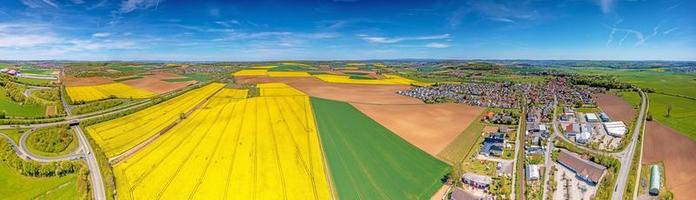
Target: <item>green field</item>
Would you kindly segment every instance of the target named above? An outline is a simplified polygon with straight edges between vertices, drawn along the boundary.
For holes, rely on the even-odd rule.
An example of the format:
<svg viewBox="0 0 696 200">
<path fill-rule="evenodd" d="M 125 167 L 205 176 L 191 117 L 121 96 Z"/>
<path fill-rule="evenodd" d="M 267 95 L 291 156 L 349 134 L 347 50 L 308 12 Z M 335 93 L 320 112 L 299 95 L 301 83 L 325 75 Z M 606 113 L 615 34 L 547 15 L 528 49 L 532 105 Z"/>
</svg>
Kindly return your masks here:
<svg viewBox="0 0 696 200">
<path fill-rule="evenodd" d="M 34 66 L 24 65 L 19 67 L 20 71 L 25 74 L 33 74 L 44 75 L 48 75 L 52 74 L 53 70 L 45 68 L 36 67 Z"/>
<path fill-rule="evenodd" d="M 679 132 L 684 134 L 692 139 L 696 140 L 696 100 L 689 99 L 660 94 L 650 93 L 652 94 L 648 94 L 650 102 L 650 106 L 649 110 L 653 117 L 653 119 Z M 672 106 L 671 116 L 667 117 L 667 110 L 668 105 Z"/>
<path fill-rule="evenodd" d="M 45 115 L 45 106 L 37 104 L 26 104 L 22 105 L 14 101 L 7 96 L 6 97 L 6 92 L 4 88 L 0 88 L 0 111 L 4 111 L 9 116 L 32 117 L 39 117 Z"/>
<path fill-rule="evenodd" d="M 3 162 L 0 162 L 0 189 L 0 199 L 79 199 L 76 182 L 77 182 L 75 174 L 71 174 L 61 177 L 52 177 L 42 178 L 23 176 Z"/>
<path fill-rule="evenodd" d="M 618 96 L 622 97 L 625 101 L 632 105 L 635 109 L 639 108 L 641 101 L 640 95 L 636 92 L 617 92 Z"/>
<path fill-rule="evenodd" d="M 443 162 L 433 157 L 397 136 L 347 103 L 315 98 L 311 99 L 323 146 L 338 199 L 429 199 L 442 184 L 441 179 L 450 171 L 450 167 Z"/>
<path fill-rule="evenodd" d="M 42 86 L 51 85 L 53 80 L 42 79 L 28 78 L 22 77 L 18 77 L 17 80 L 17 82 L 31 85 L 38 85 Z"/>
<path fill-rule="evenodd" d="M 277 65 L 277 67 L 271 68 L 267 71 L 307 71 L 308 69 L 308 67 L 306 67 L 298 65 L 294 65 L 280 64 L 281 65 Z"/>
</svg>

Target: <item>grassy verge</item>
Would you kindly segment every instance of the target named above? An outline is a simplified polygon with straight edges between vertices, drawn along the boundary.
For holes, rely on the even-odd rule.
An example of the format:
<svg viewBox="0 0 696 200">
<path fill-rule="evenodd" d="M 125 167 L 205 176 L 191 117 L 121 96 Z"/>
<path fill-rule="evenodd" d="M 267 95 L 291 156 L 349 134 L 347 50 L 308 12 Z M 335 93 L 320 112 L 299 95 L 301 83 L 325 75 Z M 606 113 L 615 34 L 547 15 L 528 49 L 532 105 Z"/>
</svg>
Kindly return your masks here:
<svg viewBox="0 0 696 200">
<path fill-rule="evenodd" d="M 437 156 L 446 161 L 450 163 L 458 163 L 465 159 L 475 147 L 479 146 L 479 141 L 482 137 L 482 132 L 485 126 L 483 123 L 476 121 L 473 122 L 449 144 L 442 151 L 437 154 Z"/>
<path fill-rule="evenodd" d="M 524 153 L 524 131 L 518 130 L 518 138 L 520 139 L 516 145 L 522 145 L 518 150 L 516 157 L 516 165 L 514 166 L 517 172 L 513 175 L 516 177 L 515 186 L 516 190 L 515 191 L 515 195 L 517 199 L 523 199 L 524 194 L 522 190 L 524 183 L 525 178 L 524 173 L 524 164 L 525 160 Z M 522 116 L 520 123 L 521 123 L 520 127 L 522 128 L 526 127 L 526 117 Z"/>
</svg>

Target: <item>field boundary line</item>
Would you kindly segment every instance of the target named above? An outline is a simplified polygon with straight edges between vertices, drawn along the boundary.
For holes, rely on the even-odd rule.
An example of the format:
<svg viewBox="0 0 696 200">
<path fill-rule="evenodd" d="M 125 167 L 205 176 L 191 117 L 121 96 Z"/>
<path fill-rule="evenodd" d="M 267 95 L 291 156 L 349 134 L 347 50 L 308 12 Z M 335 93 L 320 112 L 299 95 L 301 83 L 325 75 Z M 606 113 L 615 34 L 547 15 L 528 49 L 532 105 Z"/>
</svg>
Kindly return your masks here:
<svg viewBox="0 0 696 200">
<path fill-rule="evenodd" d="M 181 119 L 176 120 L 155 134 L 139 144 L 125 152 L 121 154 L 109 159 L 109 163 L 115 165 L 124 160 L 130 157 L 143 148 L 149 144 L 153 142 L 162 135 L 166 133 L 177 125 L 185 119 Z M 209 96 L 185 113 L 184 112 L 184 116 L 187 117 L 196 110 L 197 110 L 208 102 L 209 102 L 210 98 L 221 91 L 224 87 L 214 92 Z"/>
<path fill-rule="evenodd" d="M 322 141 L 318 123 L 316 119 L 316 114 L 315 109 L 312 103 L 312 99 L 310 99 L 315 97 L 313 97 L 307 96 L 306 99 L 309 104 L 307 105 L 310 107 L 313 121 L 317 135 L 318 142 L 321 150 L 322 160 L 323 160 L 322 164 L 324 165 L 324 170 L 329 184 L 330 192 L 332 199 L 337 199 L 336 195 L 336 190 L 335 186 L 333 182 L 333 178 L 331 172 L 331 170 L 328 165 L 328 161 L 326 157 L 326 152 L 323 146 L 324 146 Z"/>
</svg>

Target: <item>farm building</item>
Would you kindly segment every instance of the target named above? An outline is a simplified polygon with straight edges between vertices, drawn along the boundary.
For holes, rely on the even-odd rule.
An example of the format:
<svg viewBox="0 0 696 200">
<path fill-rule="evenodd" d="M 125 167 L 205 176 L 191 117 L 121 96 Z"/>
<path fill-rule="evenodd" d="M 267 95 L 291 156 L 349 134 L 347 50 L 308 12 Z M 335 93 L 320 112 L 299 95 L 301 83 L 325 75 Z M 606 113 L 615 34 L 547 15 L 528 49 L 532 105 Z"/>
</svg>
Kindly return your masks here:
<svg viewBox="0 0 696 200">
<path fill-rule="evenodd" d="M 562 165 L 568 168 L 572 171 L 576 173 L 576 175 L 589 183 L 595 185 L 600 182 L 606 171 L 606 167 L 590 161 L 586 160 L 582 158 L 577 154 L 561 148 L 561 151 L 558 157 L 558 162 Z"/>
<path fill-rule="evenodd" d="M 475 173 L 467 172 L 462 177 L 463 184 L 464 183 L 470 185 L 477 188 L 483 189 L 487 189 L 492 182 L 492 178 L 488 176 L 476 174 Z"/>
<path fill-rule="evenodd" d="M 599 118 L 598 117 L 595 113 L 586 113 L 585 116 L 587 122 L 600 122 Z"/>
<path fill-rule="evenodd" d="M 540 177 L 539 166 L 537 165 L 527 165 L 526 170 L 526 174 L 528 182 L 529 181 L 538 180 Z"/>
<path fill-rule="evenodd" d="M 603 123 L 605 129 L 608 134 L 617 137 L 621 137 L 625 134 L 627 130 L 625 124 L 621 121 L 615 121 L 613 122 L 607 122 Z"/>
<path fill-rule="evenodd" d="M 479 199 L 479 198 L 470 193 L 465 191 L 462 189 L 457 187 L 452 193 L 450 197 L 450 200 L 475 200 Z"/>
<path fill-rule="evenodd" d="M 608 115 L 606 113 L 602 112 L 599 116 L 602 122 L 606 122 L 610 121 L 610 119 Z"/>
<path fill-rule="evenodd" d="M 649 189 L 649 193 L 652 195 L 657 195 L 659 194 L 661 178 L 660 169 L 658 165 L 654 165 L 651 167 L 650 182 Z"/>
</svg>

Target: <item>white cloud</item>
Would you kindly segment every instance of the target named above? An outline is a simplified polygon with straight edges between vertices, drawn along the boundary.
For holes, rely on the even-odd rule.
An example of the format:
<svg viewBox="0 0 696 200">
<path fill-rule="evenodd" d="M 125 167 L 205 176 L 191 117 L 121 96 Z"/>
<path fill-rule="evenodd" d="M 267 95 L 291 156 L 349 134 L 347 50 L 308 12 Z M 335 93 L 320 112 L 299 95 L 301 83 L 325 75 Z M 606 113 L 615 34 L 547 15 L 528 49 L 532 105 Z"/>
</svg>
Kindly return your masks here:
<svg viewBox="0 0 696 200">
<path fill-rule="evenodd" d="M 452 46 L 449 44 L 433 42 L 434 43 L 429 43 L 425 45 L 425 47 L 430 48 L 447 48 Z"/>
<path fill-rule="evenodd" d="M 426 36 L 404 37 L 392 37 L 394 38 L 387 37 L 383 37 L 371 36 L 363 34 L 360 34 L 359 37 L 364 40 L 371 43 L 387 44 L 396 43 L 404 41 L 428 40 L 432 40 L 445 39 L 450 38 L 450 34 L 432 35 Z"/>
<path fill-rule="evenodd" d="M 111 35 L 111 33 L 101 32 L 96 33 L 92 34 L 92 37 L 99 38 L 107 37 Z"/>
<path fill-rule="evenodd" d="M 119 12 L 123 13 L 127 13 L 140 9 L 147 9 L 155 7 L 156 8 L 162 0 L 126 0 L 122 2 L 120 7 Z"/>
<path fill-rule="evenodd" d="M 77 4 L 83 4 L 84 2 L 84 0 L 71 0 L 72 3 Z"/>
<path fill-rule="evenodd" d="M 617 43 L 618 46 L 622 46 L 623 42 L 629 37 L 627 36 L 633 36 L 636 41 L 634 44 L 635 48 L 642 45 L 649 40 L 655 36 L 659 33 L 658 30 L 659 30 L 661 25 L 659 23 L 657 26 L 653 27 L 653 31 L 650 35 L 646 35 L 642 32 L 637 30 L 625 28 L 617 28 L 616 24 L 617 25 L 622 21 L 618 21 L 612 28 L 607 40 L 606 45 L 608 48 L 614 41 L 614 35 L 618 33 L 624 33 L 624 35 L 622 39 Z"/>
</svg>

